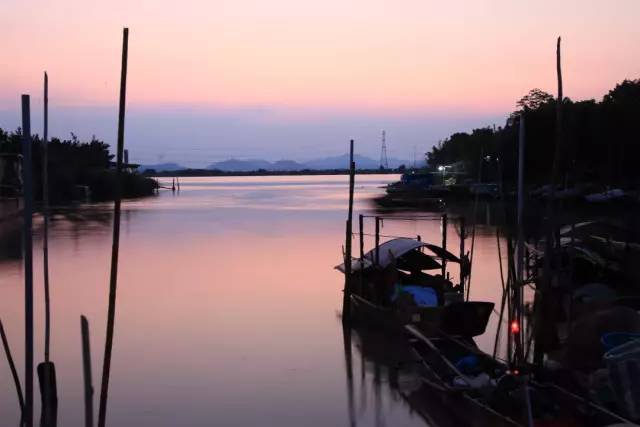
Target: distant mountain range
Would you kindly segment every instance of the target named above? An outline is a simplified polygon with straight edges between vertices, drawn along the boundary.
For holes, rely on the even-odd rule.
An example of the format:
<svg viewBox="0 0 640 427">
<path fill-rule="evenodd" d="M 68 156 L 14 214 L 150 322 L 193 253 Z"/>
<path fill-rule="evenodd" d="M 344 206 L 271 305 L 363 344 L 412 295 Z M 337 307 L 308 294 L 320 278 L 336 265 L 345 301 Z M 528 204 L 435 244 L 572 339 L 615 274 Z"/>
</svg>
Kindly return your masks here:
<svg viewBox="0 0 640 427">
<path fill-rule="evenodd" d="M 148 170 L 163 171 L 170 171 L 183 170 L 187 168 L 176 163 L 162 163 L 158 164 L 142 165 L 137 169 L 141 172 Z"/>
<path fill-rule="evenodd" d="M 273 162 L 259 159 L 251 159 L 247 160 L 231 159 L 213 163 L 207 166 L 206 169 L 214 169 L 229 172 L 245 172 L 262 170 L 273 171 L 327 170 L 340 169 L 348 169 L 349 165 L 349 154 L 343 154 L 345 155 L 335 156 L 317 159 L 305 162 L 299 162 L 291 160 L 281 160 Z M 354 160 L 358 169 L 376 169 L 380 166 L 379 161 L 360 155 L 355 155 Z M 140 171 L 144 171 L 149 169 L 153 169 L 159 172 L 164 171 L 173 171 L 187 168 L 174 163 L 161 163 L 163 164 L 145 165 L 140 166 Z M 403 164 L 409 166 L 410 162 L 394 158 L 388 158 L 389 168 L 396 168 Z"/>
</svg>

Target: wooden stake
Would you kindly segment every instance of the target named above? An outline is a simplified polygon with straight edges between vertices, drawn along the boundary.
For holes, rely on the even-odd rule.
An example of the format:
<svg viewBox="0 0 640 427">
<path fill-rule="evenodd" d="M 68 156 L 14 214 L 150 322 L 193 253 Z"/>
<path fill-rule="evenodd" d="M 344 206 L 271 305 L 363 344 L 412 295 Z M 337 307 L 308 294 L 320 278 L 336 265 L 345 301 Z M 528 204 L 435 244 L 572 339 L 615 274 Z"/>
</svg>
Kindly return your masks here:
<svg viewBox="0 0 640 427">
<path fill-rule="evenodd" d="M 25 302 L 25 402 L 24 421 L 26 427 L 33 427 L 33 384 L 34 380 L 33 359 L 33 278 L 32 243 L 33 186 L 32 181 L 32 146 L 30 130 L 30 95 L 22 95 L 22 138 L 23 166 L 22 170 L 23 178 L 23 196 L 24 202 L 23 212 L 24 230 L 23 234 L 24 248 Z"/>
<path fill-rule="evenodd" d="M 460 274 L 459 272 L 461 290 L 464 296 L 465 267 L 464 266 L 465 244 L 465 232 L 466 234 L 465 225 L 465 218 L 460 216 L 460 257 L 459 255 L 460 261 Z"/>
<path fill-rule="evenodd" d="M 116 175 L 116 186 L 114 207 L 113 235 L 110 278 L 110 286 L 107 319 L 107 326 L 99 408 L 98 421 L 98 427 L 106 427 L 106 415 L 112 351 L 115 320 L 119 246 L 122 184 L 121 180 L 124 144 L 124 128 L 126 97 L 126 85 L 128 50 L 128 28 L 123 28 L 123 35 L 122 59 L 118 125 Z"/>
<path fill-rule="evenodd" d="M 345 282 L 343 294 L 343 314 L 342 319 L 344 324 L 350 320 L 350 304 L 352 265 L 352 224 L 353 206 L 355 173 L 355 164 L 353 159 L 354 155 L 354 141 L 350 140 L 349 196 L 348 217 L 346 222 L 345 261 Z"/>
<path fill-rule="evenodd" d="M 447 215 L 446 213 L 442 215 L 442 247 L 446 252 L 447 242 L 447 226 L 448 220 Z M 442 275 L 444 279 L 446 276 L 446 259 L 443 255 L 442 260 Z"/>
<path fill-rule="evenodd" d="M 11 352 L 7 337 L 6 336 L 2 321 L 0 318 L 0 336 L 4 349 L 10 369 L 15 385 L 19 403 L 21 412 L 21 414 L 24 414 L 25 403 L 20 382 L 13 358 Z"/>
<path fill-rule="evenodd" d="M 381 222 L 380 217 L 376 216 L 375 219 L 375 261 L 376 265 L 379 265 L 379 255 L 380 235 L 380 224 Z"/>
<path fill-rule="evenodd" d="M 84 390 L 85 418 L 85 427 L 93 427 L 93 397 L 94 391 L 92 381 L 92 376 L 91 359 L 89 333 L 89 324 L 87 319 L 83 314 L 81 317 L 81 340 L 82 346 L 83 368 Z"/>
</svg>

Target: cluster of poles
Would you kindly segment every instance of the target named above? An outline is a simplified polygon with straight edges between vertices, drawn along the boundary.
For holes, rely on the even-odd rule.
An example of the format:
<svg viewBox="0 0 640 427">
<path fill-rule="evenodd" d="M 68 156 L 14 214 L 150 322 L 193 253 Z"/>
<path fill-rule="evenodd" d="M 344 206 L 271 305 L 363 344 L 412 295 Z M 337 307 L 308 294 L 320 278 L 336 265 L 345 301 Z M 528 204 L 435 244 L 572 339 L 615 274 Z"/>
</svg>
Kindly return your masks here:
<svg viewBox="0 0 640 427">
<path fill-rule="evenodd" d="M 30 111 L 30 95 L 22 95 L 22 104 L 23 208 L 23 233 L 25 300 L 25 350 L 23 387 L 18 374 L 4 328 L 0 320 L 0 335 L 14 382 L 20 407 L 21 418 L 20 425 L 26 427 L 34 427 L 34 309 L 32 217 L 34 212 L 33 199 L 32 149 Z M 116 184 L 114 205 L 113 232 L 105 347 L 99 401 L 97 427 L 105 427 L 106 421 L 108 395 L 115 322 L 122 188 L 121 180 L 123 165 L 127 67 L 128 55 L 128 28 L 123 28 L 123 38 L 117 139 Z M 57 415 L 58 403 L 55 364 L 50 358 L 51 324 L 48 243 L 49 211 L 48 186 L 48 74 L 44 73 L 44 120 L 42 154 L 42 171 L 43 181 L 42 214 L 44 219 L 43 232 L 43 268 L 45 308 L 44 361 L 38 364 L 37 371 L 41 396 L 41 427 L 57 427 Z M 94 427 L 93 391 L 89 330 L 89 322 L 85 316 L 81 316 L 81 337 L 84 386 L 85 412 L 85 427 Z"/>
</svg>

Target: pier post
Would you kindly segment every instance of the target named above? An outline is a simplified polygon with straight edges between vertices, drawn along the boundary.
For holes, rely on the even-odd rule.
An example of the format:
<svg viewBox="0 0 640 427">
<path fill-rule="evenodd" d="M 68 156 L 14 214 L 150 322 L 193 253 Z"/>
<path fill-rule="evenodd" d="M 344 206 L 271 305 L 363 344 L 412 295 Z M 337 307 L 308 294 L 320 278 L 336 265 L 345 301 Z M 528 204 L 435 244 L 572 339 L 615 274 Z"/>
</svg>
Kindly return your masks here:
<svg viewBox="0 0 640 427">
<path fill-rule="evenodd" d="M 465 226 L 465 218 L 460 216 L 460 256 L 459 254 L 460 262 L 460 273 L 459 275 L 460 279 L 460 283 L 461 289 L 464 295 L 465 270 L 464 264 L 465 246 L 465 235 L 466 231 Z"/>
<path fill-rule="evenodd" d="M 33 336 L 33 274 L 32 241 L 33 190 L 32 177 L 32 144 L 30 130 L 30 95 L 22 95 L 22 140 L 23 166 L 22 170 L 23 178 L 23 226 L 24 260 L 25 294 L 25 390 L 24 426 L 33 427 L 33 399 L 34 395 L 33 388 L 34 379 L 33 352 L 34 347 Z"/>
<path fill-rule="evenodd" d="M 379 254 L 380 234 L 380 221 L 381 223 L 380 217 L 376 216 L 375 217 L 375 261 L 376 265 L 379 264 Z"/>
<path fill-rule="evenodd" d="M 447 215 L 446 213 L 442 215 L 442 247 L 445 251 L 446 250 L 447 244 L 447 226 L 448 220 Z M 442 274 L 443 278 L 446 278 L 446 259 L 443 255 L 442 260 Z"/>
<path fill-rule="evenodd" d="M 350 139 L 350 152 L 349 175 L 349 194 L 348 217 L 346 224 L 345 259 L 345 281 L 343 295 L 343 311 L 342 320 L 344 324 L 350 320 L 350 304 L 352 265 L 352 227 L 353 205 L 355 178 L 354 147 L 354 141 Z"/>
</svg>

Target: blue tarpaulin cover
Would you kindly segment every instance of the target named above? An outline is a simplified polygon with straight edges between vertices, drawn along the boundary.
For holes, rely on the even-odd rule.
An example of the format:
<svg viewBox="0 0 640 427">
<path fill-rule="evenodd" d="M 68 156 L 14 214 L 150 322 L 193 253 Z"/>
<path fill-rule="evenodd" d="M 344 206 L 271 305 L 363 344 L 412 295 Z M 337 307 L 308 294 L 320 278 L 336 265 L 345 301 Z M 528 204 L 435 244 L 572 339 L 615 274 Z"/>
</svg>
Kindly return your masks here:
<svg viewBox="0 0 640 427">
<path fill-rule="evenodd" d="M 418 306 L 425 307 L 434 307 L 438 306 L 438 302 L 437 295 L 436 291 L 432 288 L 412 285 L 396 285 L 395 291 L 392 299 L 395 300 L 402 291 L 411 295 Z"/>
</svg>

